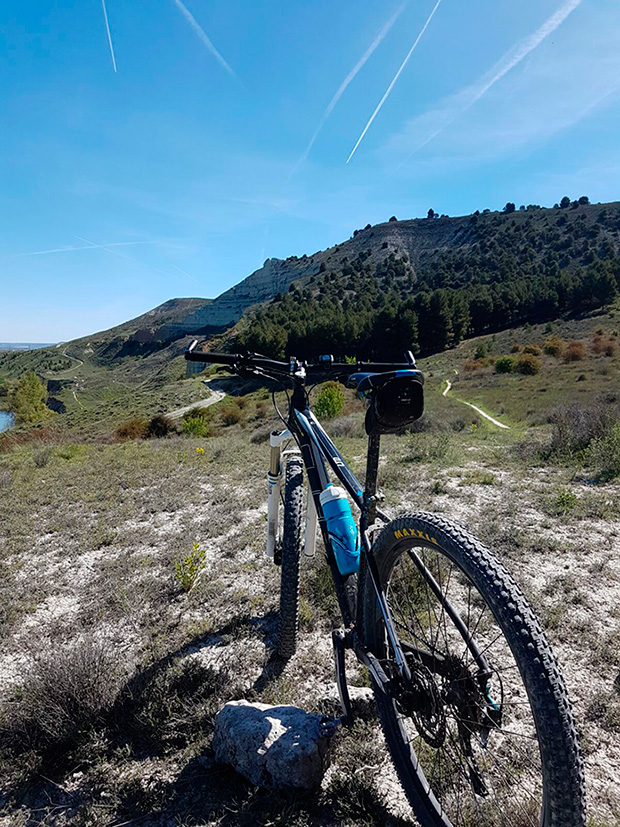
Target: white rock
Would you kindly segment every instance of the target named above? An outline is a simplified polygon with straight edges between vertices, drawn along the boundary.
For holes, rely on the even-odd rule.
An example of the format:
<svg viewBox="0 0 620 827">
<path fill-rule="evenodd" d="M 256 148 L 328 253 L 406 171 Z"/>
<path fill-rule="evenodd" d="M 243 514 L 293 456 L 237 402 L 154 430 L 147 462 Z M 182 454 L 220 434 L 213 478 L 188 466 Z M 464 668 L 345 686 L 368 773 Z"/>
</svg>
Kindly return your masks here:
<svg viewBox="0 0 620 827">
<path fill-rule="evenodd" d="M 216 760 L 230 765 L 253 784 L 270 788 L 309 791 L 318 787 L 329 764 L 331 740 L 336 728 L 334 722 L 321 716 L 308 713 L 295 706 L 273 706 L 241 700 L 226 704 L 216 717 L 213 744 Z"/>
</svg>

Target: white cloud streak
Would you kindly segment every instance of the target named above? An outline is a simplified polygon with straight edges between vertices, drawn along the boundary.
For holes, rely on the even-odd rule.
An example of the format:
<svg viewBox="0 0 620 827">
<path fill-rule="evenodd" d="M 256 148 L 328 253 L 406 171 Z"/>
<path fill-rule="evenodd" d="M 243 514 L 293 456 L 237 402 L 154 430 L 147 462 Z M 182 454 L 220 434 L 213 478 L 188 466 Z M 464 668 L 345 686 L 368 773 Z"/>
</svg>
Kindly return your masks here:
<svg viewBox="0 0 620 827">
<path fill-rule="evenodd" d="M 315 142 L 325 123 L 338 102 L 350 84 L 377 48 L 388 33 L 404 9 L 407 3 L 403 3 L 397 9 L 379 31 L 373 41 L 355 65 L 349 72 L 338 88 L 325 110 L 307 146 L 289 175 L 289 179 L 306 160 Z"/>
<path fill-rule="evenodd" d="M 374 120 L 378 114 L 391 92 L 429 25 L 442 0 L 437 0 L 435 5 L 419 34 L 402 63 L 379 103 L 372 114 L 346 161 L 346 165 L 349 163 Z"/>
<path fill-rule="evenodd" d="M 109 24 L 106 5 L 105 0 L 101 0 L 104 17 L 105 26 L 107 34 L 111 58 L 113 69 L 116 74 L 117 72 L 117 68 L 114 49 Z"/>
<path fill-rule="evenodd" d="M 431 118 L 438 122 L 432 132 L 414 148 L 409 157 L 429 143 L 465 112 L 473 106 L 497 83 L 509 72 L 520 63 L 562 24 L 571 13 L 581 4 L 582 0 L 568 0 L 541 25 L 536 31 L 507 51 L 493 67 L 478 81 L 447 99 L 444 105 L 428 112 L 423 118 Z"/>
<path fill-rule="evenodd" d="M 237 75 L 221 54 L 216 48 L 202 27 L 197 21 L 181 0 L 174 0 L 176 5 L 192 28 L 200 40 L 228 73 L 237 79 Z"/>
<path fill-rule="evenodd" d="M 66 246 L 64 247 L 18 254 L 12 257 L 23 257 L 43 255 L 68 252 L 89 249 L 96 247 L 108 248 L 109 247 L 118 247 L 139 245 L 146 244 L 155 244 L 155 241 L 132 241 L 128 242 L 113 242 L 103 245 L 94 245 L 91 241 L 85 246 Z"/>
</svg>

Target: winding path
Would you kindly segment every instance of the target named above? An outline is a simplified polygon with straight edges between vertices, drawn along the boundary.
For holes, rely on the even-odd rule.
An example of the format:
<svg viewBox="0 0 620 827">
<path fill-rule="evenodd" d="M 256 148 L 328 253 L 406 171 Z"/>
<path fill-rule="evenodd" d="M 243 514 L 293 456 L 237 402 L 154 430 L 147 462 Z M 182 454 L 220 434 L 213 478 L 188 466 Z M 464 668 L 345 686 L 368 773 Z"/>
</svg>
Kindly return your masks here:
<svg viewBox="0 0 620 827">
<path fill-rule="evenodd" d="M 207 398 L 178 409 L 172 411 L 166 414 L 168 418 L 174 420 L 179 419 L 187 412 L 195 408 L 206 408 L 222 400 L 227 395 L 224 391 L 212 389 L 210 387 L 211 395 Z M 208 386 L 208 380 L 204 384 Z"/>
<path fill-rule="evenodd" d="M 456 400 L 466 405 L 473 409 L 483 417 L 499 428 L 504 429 L 509 429 L 509 426 L 502 423 L 485 412 L 477 406 L 461 399 Z M 446 380 L 446 387 L 442 393 L 445 398 L 452 386 L 451 380 Z"/>
</svg>

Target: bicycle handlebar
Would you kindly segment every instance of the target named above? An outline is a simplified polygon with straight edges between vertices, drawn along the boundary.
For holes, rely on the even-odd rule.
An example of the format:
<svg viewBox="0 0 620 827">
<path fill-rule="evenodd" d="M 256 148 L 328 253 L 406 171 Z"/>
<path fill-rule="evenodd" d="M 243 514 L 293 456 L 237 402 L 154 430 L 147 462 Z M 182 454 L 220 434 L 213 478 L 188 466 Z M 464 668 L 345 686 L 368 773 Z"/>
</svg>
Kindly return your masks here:
<svg viewBox="0 0 620 827">
<path fill-rule="evenodd" d="M 234 368 L 244 368 L 248 369 L 257 368 L 289 376 L 293 376 L 298 363 L 296 359 L 286 362 L 270 359 L 259 354 L 228 354 L 212 352 L 194 352 L 198 340 L 194 340 L 185 351 L 185 361 L 191 361 L 225 365 Z M 307 373 L 330 373 L 385 372 L 415 368 L 415 361 L 411 355 L 411 362 L 387 363 L 381 363 L 357 361 L 353 363 L 346 362 L 342 363 L 328 361 L 311 364 L 301 363 Z"/>
</svg>

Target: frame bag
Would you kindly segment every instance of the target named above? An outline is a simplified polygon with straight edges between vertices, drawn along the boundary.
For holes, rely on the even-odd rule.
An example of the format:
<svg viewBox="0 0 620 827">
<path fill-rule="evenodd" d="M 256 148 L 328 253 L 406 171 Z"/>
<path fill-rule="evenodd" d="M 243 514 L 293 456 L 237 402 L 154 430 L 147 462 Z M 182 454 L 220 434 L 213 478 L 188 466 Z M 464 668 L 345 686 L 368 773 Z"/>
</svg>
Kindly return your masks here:
<svg viewBox="0 0 620 827">
<path fill-rule="evenodd" d="M 424 409 L 423 380 L 420 374 L 411 376 L 398 376 L 388 381 L 373 391 L 365 422 L 365 427 L 367 435 L 394 433 L 399 431 L 411 424 L 422 416 Z"/>
</svg>

